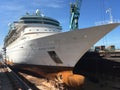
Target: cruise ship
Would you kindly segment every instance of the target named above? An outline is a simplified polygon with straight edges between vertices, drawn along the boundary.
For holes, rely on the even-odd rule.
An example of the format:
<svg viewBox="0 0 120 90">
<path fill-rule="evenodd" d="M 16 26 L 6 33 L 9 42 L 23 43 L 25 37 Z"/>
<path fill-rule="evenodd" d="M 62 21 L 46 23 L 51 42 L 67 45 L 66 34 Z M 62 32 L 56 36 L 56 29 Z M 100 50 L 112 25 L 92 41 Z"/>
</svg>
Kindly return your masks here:
<svg viewBox="0 0 120 90">
<path fill-rule="evenodd" d="M 91 46 L 92 46 L 100 39 L 105 35 L 115 28 L 120 24 L 116 23 L 111 23 L 104 25 L 97 26 L 86 28 L 70 31 L 66 32 L 62 32 L 62 28 L 59 22 L 59 21 L 56 20 L 52 18 L 45 16 L 42 14 L 41 14 L 39 10 L 36 10 L 36 13 L 32 15 L 28 13 L 20 18 L 19 20 L 14 22 L 11 24 L 10 25 L 10 29 L 4 41 L 5 59 L 7 62 L 11 62 L 15 65 L 33 65 L 37 66 L 54 67 L 74 67 L 78 61 L 84 54 L 85 52 L 89 50 Z"/>
</svg>

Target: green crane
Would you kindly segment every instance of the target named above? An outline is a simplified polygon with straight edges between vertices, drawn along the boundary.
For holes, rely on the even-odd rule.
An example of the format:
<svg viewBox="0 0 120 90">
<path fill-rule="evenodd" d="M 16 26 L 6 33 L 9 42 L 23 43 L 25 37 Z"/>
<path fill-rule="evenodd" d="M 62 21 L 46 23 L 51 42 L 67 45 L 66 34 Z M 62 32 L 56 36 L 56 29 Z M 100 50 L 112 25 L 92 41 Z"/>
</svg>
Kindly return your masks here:
<svg viewBox="0 0 120 90">
<path fill-rule="evenodd" d="M 76 2 L 71 4 L 70 5 L 70 30 L 74 30 L 78 29 L 78 22 L 80 14 L 81 13 L 79 13 L 82 1 L 83 0 L 76 0 Z"/>
</svg>

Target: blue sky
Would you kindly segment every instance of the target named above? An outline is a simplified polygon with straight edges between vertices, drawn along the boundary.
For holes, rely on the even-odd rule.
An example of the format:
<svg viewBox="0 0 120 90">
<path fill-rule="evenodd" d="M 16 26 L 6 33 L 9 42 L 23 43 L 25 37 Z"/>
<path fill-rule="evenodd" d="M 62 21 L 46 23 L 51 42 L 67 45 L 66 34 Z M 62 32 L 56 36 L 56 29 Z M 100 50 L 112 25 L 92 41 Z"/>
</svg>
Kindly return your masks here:
<svg viewBox="0 0 120 90">
<path fill-rule="evenodd" d="M 59 22 L 60 20 L 61 25 L 63 29 L 63 31 L 68 31 L 69 29 L 69 22 L 70 16 L 69 12 L 70 8 L 69 7 L 70 3 L 76 1 L 74 0 L 3 0 L 5 1 L 1 1 L 0 6 L 0 48 L 3 44 L 3 40 L 8 31 L 8 24 L 13 22 L 14 21 L 19 20 L 19 18 L 27 12 L 31 13 L 35 12 L 36 9 L 40 9 L 41 13 L 42 13 L 47 16 L 57 19 Z M 93 26 L 95 25 L 95 22 L 106 20 L 109 20 L 109 16 L 110 15 L 106 14 L 105 10 L 109 8 L 112 8 L 112 14 L 114 19 L 120 19 L 120 14 L 119 10 L 120 4 L 120 0 L 87 0 L 83 0 L 80 12 L 79 27 L 82 28 Z M 104 44 L 108 45 L 111 44 L 115 44 L 117 48 L 120 48 L 120 34 L 119 36 L 120 31 L 120 27 L 119 27 L 110 33 L 97 43 L 97 45 L 101 45 Z"/>
</svg>

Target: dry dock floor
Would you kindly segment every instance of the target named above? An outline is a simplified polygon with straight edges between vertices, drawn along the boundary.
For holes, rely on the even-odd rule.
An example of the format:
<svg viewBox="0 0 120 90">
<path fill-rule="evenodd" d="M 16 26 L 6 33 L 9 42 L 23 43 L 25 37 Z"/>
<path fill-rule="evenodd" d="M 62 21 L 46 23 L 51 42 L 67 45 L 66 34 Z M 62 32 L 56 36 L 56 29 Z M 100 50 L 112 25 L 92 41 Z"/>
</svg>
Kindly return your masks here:
<svg viewBox="0 0 120 90">
<path fill-rule="evenodd" d="M 99 82 L 91 82 L 90 80 L 86 80 L 86 82 L 84 86 L 84 89 L 82 90 L 120 90 L 120 77 L 118 78 L 113 77 L 109 76 L 111 77 L 107 76 L 109 77 L 103 76 L 105 77 L 100 77 L 99 80 Z"/>
<path fill-rule="evenodd" d="M 115 77 L 103 75 L 100 75 L 96 77 L 98 80 L 98 81 L 94 79 L 94 80 L 91 79 L 90 81 L 90 78 L 86 78 L 86 79 L 85 83 L 83 87 L 78 89 L 72 88 L 67 87 L 63 85 L 58 82 L 50 80 L 48 81 L 47 79 L 43 78 L 39 78 L 34 76 L 28 75 L 24 73 L 18 73 L 21 75 L 25 78 L 31 83 L 36 86 L 37 89 L 35 90 L 120 90 L 120 77 Z"/>
<path fill-rule="evenodd" d="M 88 78 L 86 79 L 85 84 L 83 87 L 83 88 L 77 90 L 120 90 L 120 77 L 116 77 L 108 76 L 106 78 L 106 75 L 101 75 L 97 77 L 99 81 L 95 81 L 91 80 Z M 61 84 L 57 82 L 50 80 L 48 81 L 47 79 L 43 78 L 39 78 L 34 76 L 28 75 L 24 73 L 18 73 L 21 75 L 34 85 L 37 89 L 31 89 L 34 90 L 75 90 L 77 89 L 65 87 Z M 6 74 L 6 71 L 2 68 L 0 66 L 0 90 L 14 90 L 12 83 Z"/>
</svg>

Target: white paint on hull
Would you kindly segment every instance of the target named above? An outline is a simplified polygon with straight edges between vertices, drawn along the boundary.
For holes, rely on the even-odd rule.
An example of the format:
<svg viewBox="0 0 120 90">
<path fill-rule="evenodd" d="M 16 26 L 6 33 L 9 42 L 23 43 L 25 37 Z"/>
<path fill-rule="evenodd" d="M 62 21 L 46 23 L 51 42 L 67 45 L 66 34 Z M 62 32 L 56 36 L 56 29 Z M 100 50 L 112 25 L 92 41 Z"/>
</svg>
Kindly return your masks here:
<svg viewBox="0 0 120 90">
<path fill-rule="evenodd" d="M 11 45 L 7 47 L 7 58 L 15 63 L 26 64 L 42 65 L 57 66 L 63 66 L 74 67 L 74 66 L 78 61 L 91 46 L 92 46 L 100 39 L 109 32 L 119 25 L 120 24 L 114 23 L 116 24 L 109 24 L 105 25 L 97 26 L 94 27 L 77 30 L 66 32 L 56 34 L 44 37 L 37 38 L 31 39 L 25 41 L 25 40 L 20 41 L 20 40 L 15 41 L 13 45 L 11 43 Z M 48 53 L 48 51 L 55 51 L 56 53 L 59 57 L 62 62 L 62 63 L 59 64 L 54 61 L 50 56 Z"/>
</svg>

